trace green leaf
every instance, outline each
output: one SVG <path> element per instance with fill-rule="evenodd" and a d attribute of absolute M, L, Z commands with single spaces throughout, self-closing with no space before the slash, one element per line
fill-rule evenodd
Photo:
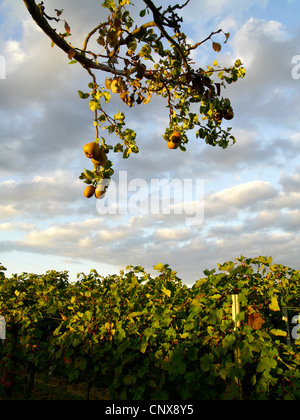
<path fill-rule="evenodd" d="M 81 340 L 77 338 L 73 340 L 72 343 L 73 347 L 77 347 L 80 343 L 81 345 Z"/>
<path fill-rule="evenodd" d="M 140 348 L 140 351 L 141 353 L 145 353 L 148 345 L 148 341 L 146 340 L 144 340 Z"/>
<path fill-rule="evenodd" d="M 262 256 L 258 258 L 258 261 L 262 263 L 263 264 L 267 265 L 272 263 L 272 257 L 266 258 L 267 257 L 262 257 Z"/>
<path fill-rule="evenodd" d="M 123 158 L 126 159 L 128 158 L 131 152 L 131 149 L 130 148 L 126 148 L 123 153 Z"/>
<path fill-rule="evenodd" d="M 223 296 L 221 295 L 217 293 L 217 294 L 212 295 L 211 298 L 211 299 L 218 300 Z"/>
<path fill-rule="evenodd" d="M 119 143 L 118 144 L 114 146 L 114 150 L 115 154 L 117 152 L 123 152 L 123 145 Z"/>
<path fill-rule="evenodd" d="M 136 382 L 136 376 L 132 375 L 127 375 L 124 377 L 124 381 L 125 385 L 134 385 Z"/>
<path fill-rule="evenodd" d="M 210 354 L 205 354 L 205 355 L 201 357 L 200 362 L 202 371 L 204 372 L 208 372 L 210 369 L 211 364 L 212 366 L 213 360 L 214 360 L 212 355 Z"/>
<path fill-rule="evenodd" d="M 226 335 L 222 341 L 222 347 L 225 349 L 229 348 L 235 343 L 236 339 L 237 338 L 233 335 Z"/>
<path fill-rule="evenodd" d="M 91 319 L 93 315 L 94 314 L 90 311 L 87 311 L 84 313 L 83 320 L 89 322 Z"/>
<path fill-rule="evenodd" d="M 133 312 L 129 314 L 128 313 L 128 318 L 132 319 L 133 318 L 143 315 L 143 312 L 138 311 L 134 311 L 136 312 Z"/>
<path fill-rule="evenodd" d="M 94 180 L 93 179 L 93 173 L 89 170 L 84 169 L 84 174 L 86 178 L 90 181 Z"/>
<path fill-rule="evenodd" d="M 139 52 L 140 57 L 150 58 L 151 52 L 152 52 L 151 47 L 147 44 L 145 45 L 141 48 L 140 54 Z"/>

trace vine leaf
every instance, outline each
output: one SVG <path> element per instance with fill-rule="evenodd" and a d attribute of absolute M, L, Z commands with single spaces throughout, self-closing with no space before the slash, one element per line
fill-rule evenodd
<path fill-rule="evenodd" d="M 271 302 L 269 306 L 269 309 L 275 312 L 279 312 L 280 310 L 280 309 L 277 298 L 275 297 L 273 297 Z"/>

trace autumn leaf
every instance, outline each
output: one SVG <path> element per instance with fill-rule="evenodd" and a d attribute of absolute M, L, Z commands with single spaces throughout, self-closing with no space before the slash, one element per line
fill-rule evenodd
<path fill-rule="evenodd" d="M 222 47 L 221 46 L 219 43 L 213 42 L 212 45 L 213 49 L 215 50 L 213 51 L 220 52 Z"/>
<path fill-rule="evenodd" d="M 223 43 L 227 43 L 228 40 L 230 36 L 230 33 L 225 33 L 226 41 Z"/>
<path fill-rule="evenodd" d="M 75 57 L 76 53 L 76 51 L 72 48 L 71 48 L 68 53 L 68 58 L 71 60 Z"/>
<path fill-rule="evenodd" d="M 64 9 L 58 10 L 59 9 L 55 9 L 56 12 L 58 17 L 61 16 L 62 12 L 63 14 Z"/>
<path fill-rule="evenodd" d="M 152 96 L 150 93 L 147 97 L 147 98 L 144 99 L 143 102 L 145 104 L 149 103 L 151 100 Z"/>
<path fill-rule="evenodd" d="M 164 270 L 164 265 L 162 263 L 158 263 L 158 264 L 153 266 L 154 271 L 155 270 L 162 271 Z"/>
<path fill-rule="evenodd" d="M 261 329 L 264 322 L 264 321 L 260 314 L 258 313 L 253 313 L 255 314 L 250 314 L 248 317 L 248 325 L 254 329 L 255 330 L 259 330 Z"/>
<path fill-rule="evenodd" d="M 269 331 L 271 332 L 270 333 L 275 335 L 276 336 L 286 337 L 287 336 L 287 332 L 285 331 L 284 331 L 277 329 L 273 329 Z"/>
<path fill-rule="evenodd" d="M 271 302 L 269 306 L 269 309 L 275 312 L 279 312 L 280 310 L 280 309 L 277 298 L 275 297 L 273 297 Z"/>
<path fill-rule="evenodd" d="M 105 81 L 105 85 L 106 89 L 110 90 L 111 89 L 112 79 L 107 79 L 106 77 Z"/>
<path fill-rule="evenodd" d="M 171 296 L 171 291 L 167 289 L 163 286 L 161 290 L 161 291 L 169 297 Z"/>
<path fill-rule="evenodd" d="M 71 31 L 70 27 L 66 21 L 65 22 L 65 29 L 68 34 L 70 34 Z"/>

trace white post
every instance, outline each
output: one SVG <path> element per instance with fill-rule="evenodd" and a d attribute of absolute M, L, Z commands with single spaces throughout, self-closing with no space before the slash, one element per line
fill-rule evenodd
<path fill-rule="evenodd" d="M 6 321 L 4 317 L 0 315 L 0 340 L 5 340 L 6 338 Z"/>
<path fill-rule="evenodd" d="M 240 328 L 240 321 L 236 321 L 236 319 L 240 312 L 239 295 L 235 294 L 233 295 L 232 296 L 232 318 L 234 322 L 235 326 L 234 330 L 236 331 L 239 326 Z"/>
<path fill-rule="evenodd" d="M 241 325 L 240 321 L 236 321 L 238 320 L 236 319 L 240 312 L 239 295 L 235 294 L 233 295 L 232 296 L 232 317 L 234 324 L 234 331 L 238 331 L 237 330 Z M 242 366 L 241 352 L 238 346 L 234 352 L 235 362 L 237 368 L 241 368 Z M 242 397 L 242 388 L 241 381 L 237 378 L 235 378 L 235 381 L 239 388 L 239 398 L 241 401 Z"/>

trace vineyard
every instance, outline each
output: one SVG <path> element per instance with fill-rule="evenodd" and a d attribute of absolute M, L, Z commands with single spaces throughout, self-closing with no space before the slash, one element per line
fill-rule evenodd
<path fill-rule="evenodd" d="M 6 339 L 0 342 L 0 391 L 9 395 L 22 377 L 21 398 L 30 398 L 37 376 L 64 379 L 71 383 L 84 383 L 88 392 L 93 388 L 106 389 L 108 399 L 124 400 L 205 400 L 242 399 L 246 400 L 265 399 L 300 399 L 300 366 L 299 339 L 287 344 L 287 326 L 282 311 L 284 307 L 300 307 L 300 272 L 272 262 L 271 258 L 241 258 L 218 265 L 218 269 L 204 272 L 204 276 L 191 287 L 185 286 L 168 265 L 158 264 L 155 268 L 157 275 L 152 277 L 141 267 L 128 267 L 118 275 L 102 277 L 94 269 L 88 275 L 78 274 L 76 281 L 70 281 L 67 272 L 48 271 L 45 275 L 24 274 L 5 277 L 5 268 L 0 265 L 0 313 L 6 320 Z M 232 318 L 232 294 L 239 296 L 240 312 L 237 317 L 238 329 Z"/>

